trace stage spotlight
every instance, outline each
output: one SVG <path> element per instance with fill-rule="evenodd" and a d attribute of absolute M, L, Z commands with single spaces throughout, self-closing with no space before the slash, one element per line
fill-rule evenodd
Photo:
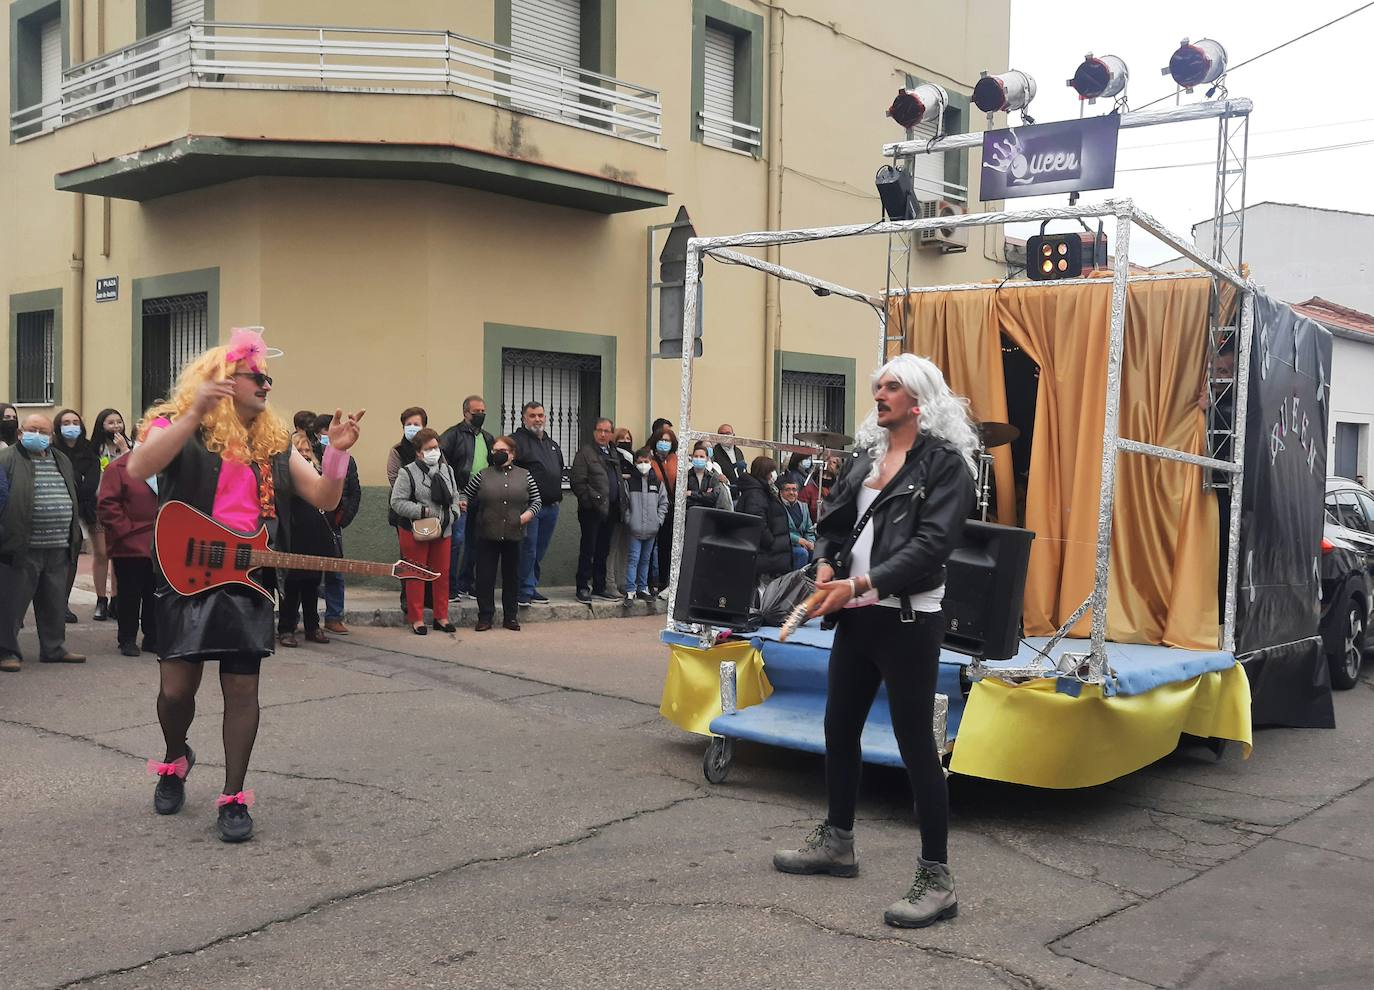
<path fill-rule="evenodd" d="M 1185 38 L 1170 59 L 1169 65 L 1161 70 L 1161 74 L 1171 76 L 1177 85 L 1187 92 L 1192 92 L 1194 87 L 1215 81 L 1227 71 L 1227 53 L 1220 43 L 1210 39 L 1202 39 L 1196 42 L 1191 42 Z"/>
<path fill-rule="evenodd" d="M 973 91 L 972 100 L 985 113 L 1020 111 L 1024 119 L 1029 103 L 1035 98 L 1036 86 L 1034 78 L 1019 70 L 1012 69 L 1004 73 L 995 75 L 983 72 Z"/>
<path fill-rule="evenodd" d="M 1089 53 L 1077 69 L 1073 77 L 1066 84 L 1075 89 L 1080 99 L 1095 102 L 1097 98 L 1102 98 L 1115 96 L 1123 91 L 1129 79 L 1129 73 L 1126 65 L 1121 58 L 1111 55 L 1098 57 Z"/>
<path fill-rule="evenodd" d="M 944 88 L 933 84 L 923 84 L 912 89 L 901 89 L 886 113 L 899 125 L 908 129 L 916 127 L 927 119 L 934 121 L 937 133 L 943 132 L 943 115 L 948 103 L 948 94 Z"/>
<path fill-rule="evenodd" d="M 880 167 L 875 177 L 875 183 L 882 205 L 885 217 L 890 220 L 901 220 L 914 219 L 916 215 L 916 200 L 912 176 L 890 165 L 885 165 Z"/>
<path fill-rule="evenodd" d="M 1082 241 L 1078 233 L 1060 234 L 1042 234 L 1029 237 L 1026 244 L 1027 274 L 1031 280 L 1053 280 L 1075 278 L 1082 274 Z"/>

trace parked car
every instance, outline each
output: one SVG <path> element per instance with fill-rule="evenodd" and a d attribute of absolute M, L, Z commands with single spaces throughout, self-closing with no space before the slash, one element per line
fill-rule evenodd
<path fill-rule="evenodd" d="M 1321 607 L 1320 631 L 1334 687 L 1345 690 L 1357 685 L 1366 647 L 1371 611 L 1374 606 L 1374 495 L 1354 481 L 1333 477 L 1327 480 L 1325 500 L 1325 522 L 1320 565 Z"/>

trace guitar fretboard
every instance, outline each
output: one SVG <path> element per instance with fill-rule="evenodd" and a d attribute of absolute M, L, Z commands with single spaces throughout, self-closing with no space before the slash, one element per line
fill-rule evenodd
<path fill-rule="evenodd" d="M 252 566 L 268 567 L 309 571 L 319 571 L 380 576 L 390 576 L 394 570 L 392 565 L 375 562 L 359 561 L 328 557 L 295 554 L 272 551 L 253 551 L 248 555 Z"/>

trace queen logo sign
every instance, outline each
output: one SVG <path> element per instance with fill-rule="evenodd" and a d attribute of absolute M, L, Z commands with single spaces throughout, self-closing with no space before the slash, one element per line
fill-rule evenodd
<path fill-rule="evenodd" d="M 980 199 L 985 202 L 1019 197 L 1044 195 L 1107 188 L 1113 186 L 1120 117 L 1114 113 L 1105 116 L 990 131 L 984 133 L 981 175 Z"/>

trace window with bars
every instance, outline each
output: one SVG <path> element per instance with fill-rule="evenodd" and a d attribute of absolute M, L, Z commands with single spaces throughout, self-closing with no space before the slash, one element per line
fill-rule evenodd
<path fill-rule="evenodd" d="M 208 294 L 203 292 L 144 299 L 142 307 L 142 398 L 146 406 L 168 396 L 183 366 L 206 349 L 209 343 L 208 314 Z"/>
<path fill-rule="evenodd" d="M 846 377 L 841 374 L 782 370 L 781 393 L 779 406 L 780 440 L 792 441 L 797 433 L 812 432 L 844 432 L 846 403 Z"/>
<path fill-rule="evenodd" d="M 541 402 L 547 413 L 546 432 L 563 449 L 565 464 L 564 481 L 566 485 L 572 458 L 579 446 L 589 437 L 600 412 L 601 380 L 601 357 L 594 355 L 572 354 L 508 347 L 502 349 L 502 375 L 500 417 L 501 432 L 509 434 L 521 425 L 522 408 L 527 401 Z"/>
<path fill-rule="evenodd" d="M 54 339 L 55 311 L 49 310 L 17 313 L 16 320 L 16 394 L 13 401 L 18 404 L 51 405 L 55 400 L 55 382 Z"/>

